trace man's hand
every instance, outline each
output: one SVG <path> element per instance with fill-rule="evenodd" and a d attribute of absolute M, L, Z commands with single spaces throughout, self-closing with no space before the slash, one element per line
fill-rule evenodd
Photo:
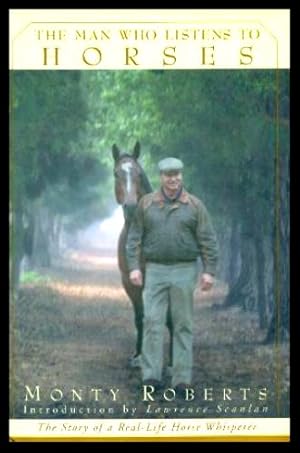
<path fill-rule="evenodd" d="M 142 286 L 143 284 L 143 278 L 142 273 L 141 271 L 137 269 L 130 272 L 129 277 L 130 280 L 133 285 L 138 286 Z"/>
<path fill-rule="evenodd" d="M 207 291 L 211 289 L 213 285 L 214 281 L 214 277 L 210 274 L 206 273 L 202 273 L 200 284 L 202 292 L 203 291 Z"/>

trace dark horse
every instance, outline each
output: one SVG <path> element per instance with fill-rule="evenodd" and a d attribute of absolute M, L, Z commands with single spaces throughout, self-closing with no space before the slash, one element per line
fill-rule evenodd
<path fill-rule="evenodd" d="M 118 262 L 123 286 L 133 305 L 135 324 L 137 331 L 136 349 L 135 354 L 130 360 L 129 364 L 133 367 L 140 367 L 140 356 L 142 348 L 143 328 L 143 310 L 142 287 L 134 286 L 129 279 L 129 272 L 126 260 L 125 251 L 128 233 L 134 212 L 141 197 L 147 193 L 152 192 L 152 188 L 148 179 L 138 160 L 140 153 L 140 144 L 137 142 L 132 153 L 121 153 L 117 146 L 113 144 L 112 151 L 114 162 L 115 194 L 117 201 L 123 208 L 125 222 L 118 241 Z M 168 326 L 172 340 L 170 314 L 168 314 Z M 172 354 L 172 341 L 170 341 L 170 354 Z M 144 274 L 144 267 L 141 259 L 141 269 Z"/>

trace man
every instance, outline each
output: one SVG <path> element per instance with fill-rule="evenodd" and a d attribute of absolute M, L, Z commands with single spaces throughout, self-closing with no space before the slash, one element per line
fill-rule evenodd
<path fill-rule="evenodd" d="M 159 161 L 161 188 L 156 192 L 144 196 L 139 203 L 129 232 L 126 250 L 126 254 L 130 272 L 130 281 L 137 286 L 144 286 L 143 294 L 144 308 L 144 328 L 141 367 L 143 383 L 162 388 L 163 346 L 165 319 L 169 302 L 173 326 L 173 350 L 172 387 L 181 395 L 192 381 L 193 350 L 193 294 L 198 275 L 197 257 L 201 257 L 204 271 L 200 277 L 200 285 L 203 291 L 209 290 L 213 285 L 217 262 L 217 240 L 207 210 L 202 202 L 184 189 L 182 176 L 183 162 L 173 156 Z M 140 267 L 141 255 L 145 261 L 145 283 Z"/>

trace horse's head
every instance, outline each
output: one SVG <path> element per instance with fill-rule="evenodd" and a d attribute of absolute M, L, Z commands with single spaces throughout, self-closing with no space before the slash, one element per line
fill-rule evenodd
<path fill-rule="evenodd" d="M 140 198 L 146 193 L 151 192 L 151 186 L 142 168 L 138 162 L 138 158 L 140 154 L 140 144 L 137 142 L 132 153 L 121 153 L 118 147 L 114 144 L 112 148 L 112 153 L 114 160 L 115 194 L 117 202 L 123 207 L 125 219 L 127 221 L 131 219 L 134 211 Z"/>

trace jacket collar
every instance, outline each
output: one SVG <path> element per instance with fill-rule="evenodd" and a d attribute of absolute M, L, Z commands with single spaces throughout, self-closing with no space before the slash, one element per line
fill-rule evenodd
<path fill-rule="evenodd" d="M 162 192 L 162 190 L 158 190 L 160 191 L 155 192 L 153 196 L 153 201 L 162 204 L 164 204 L 166 200 L 165 199 L 164 195 Z M 185 204 L 189 203 L 189 199 L 188 194 L 184 188 L 183 188 L 181 193 L 180 196 L 175 200 Z"/>

